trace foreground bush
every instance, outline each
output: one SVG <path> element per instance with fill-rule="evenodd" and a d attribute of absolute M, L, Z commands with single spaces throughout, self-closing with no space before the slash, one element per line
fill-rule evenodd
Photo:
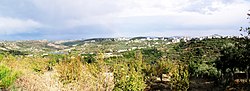
<path fill-rule="evenodd" d="M 1 65 L 0 63 L 0 88 L 3 89 L 8 89 L 12 84 L 13 86 L 13 84 L 17 78 L 19 73 L 15 71 L 11 70 L 11 69 L 4 65 Z"/>
<path fill-rule="evenodd" d="M 56 65 L 56 70 L 58 74 L 57 76 L 59 79 L 59 81 L 63 83 L 64 87 L 62 87 L 66 90 L 70 90 L 89 91 L 108 91 L 113 90 L 114 85 L 113 80 L 113 75 L 110 71 L 109 73 L 109 68 L 105 63 L 100 60 L 96 63 L 86 63 L 81 62 L 81 58 L 79 57 L 71 57 L 66 60 L 61 62 L 60 61 L 58 65 Z"/>
<path fill-rule="evenodd" d="M 172 69 L 171 86 L 172 90 L 177 91 L 187 91 L 189 87 L 189 76 L 188 67 L 185 65 L 181 63 L 177 63 L 175 67 L 173 68 Z"/>
<path fill-rule="evenodd" d="M 117 91 L 140 91 L 145 89 L 146 85 L 144 81 L 144 76 L 141 72 L 140 70 L 136 70 L 132 65 L 133 64 L 129 64 L 123 63 L 125 64 L 116 64 L 114 67 L 115 86 L 114 90 Z M 132 66 L 129 66 L 130 65 Z"/>

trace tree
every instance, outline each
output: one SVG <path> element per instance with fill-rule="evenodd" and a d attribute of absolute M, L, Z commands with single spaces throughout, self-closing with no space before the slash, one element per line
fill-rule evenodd
<path fill-rule="evenodd" d="M 170 61 L 165 59 L 160 59 L 162 60 L 159 60 L 155 63 L 157 64 L 152 65 L 152 68 L 153 72 L 152 72 L 154 76 L 159 77 L 160 77 L 161 82 L 163 82 L 163 74 L 168 74 L 170 70 L 172 65 L 173 65 L 171 61 L 170 63 Z"/>
<path fill-rule="evenodd" d="M 157 60 L 159 60 L 162 56 L 163 53 L 159 50 L 155 48 L 151 48 L 147 49 L 142 49 L 142 52 L 144 61 L 146 61 L 146 62 L 151 64 L 155 64 Z"/>
<path fill-rule="evenodd" d="M 228 81 L 232 81 L 234 80 L 233 76 L 234 78 L 234 72 L 235 74 L 236 70 L 240 70 L 244 71 L 245 67 L 247 66 L 242 59 L 243 56 L 242 55 L 244 51 L 241 50 L 244 49 L 236 45 L 232 45 L 234 46 L 230 46 L 225 48 L 221 51 L 221 55 L 219 59 L 219 60 L 216 61 L 216 65 L 217 69 L 219 69 L 220 70 L 222 74 L 222 78 L 226 80 L 226 83 L 228 83 Z"/>
<path fill-rule="evenodd" d="M 249 26 L 245 28 L 241 27 L 240 31 L 248 32 L 247 33 L 248 37 L 250 34 L 250 26 Z M 247 17 L 248 16 L 247 18 L 250 22 L 250 13 L 247 13 Z M 249 9 L 249 11 L 250 11 L 250 10 Z"/>
<path fill-rule="evenodd" d="M 234 74 L 236 71 L 237 70 L 241 71 L 245 71 L 248 83 L 249 83 L 250 62 L 250 37 L 250 26 L 249 26 L 245 28 L 241 27 L 240 31 L 246 32 L 248 34 L 243 38 L 234 38 L 237 42 L 233 45 L 225 47 L 220 53 L 221 53 L 221 55 L 218 61 L 216 61 L 216 67 L 221 71 L 222 75 L 221 77 L 226 79 L 227 81 L 229 80 L 233 81 L 234 79 Z M 250 15 L 248 12 L 248 18 L 246 19 L 250 19 Z M 229 74 L 231 75 L 228 75 Z"/>
<path fill-rule="evenodd" d="M 242 59 L 244 60 L 246 65 L 247 65 L 246 72 L 247 81 L 249 84 L 249 78 L 250 68 L 249 64 L 250 66 L 250 51 L 249 53 L 250 49 L 250 38 L 249 40 L 250 34 L 250 25 L 245 28 L 243 28 L 241 27 L 240 31 L 248 32 L 247 33 L 247 37 L 246 35 L 242 44 L 245 46 L 245 52 L 243 54 L 244 58 Z M 247 16 L 247 18 L 249 21 L 250 24 L 250 13 L 247 13 L 248 18 Z"/>

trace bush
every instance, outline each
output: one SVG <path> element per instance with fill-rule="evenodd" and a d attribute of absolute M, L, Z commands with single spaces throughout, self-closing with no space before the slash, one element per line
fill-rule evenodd
<path fill-rule="evenodd" d="M 149 49 L 143 49 L 142 52 L 144 61 L 149 62 L 147 63 L 153 64 L 162 57 L 163 53 L 159 50 L 155 48 L 151 48 Z"/>
<path fill-rule="evenodd" d="M 2 89 L 6 89 L 12 85 L 14 83 L 18 76 L 19 75 L 18 72 L 12 70 L 4 65 L 0 65 L 0 88 Z"/>
<path fill-rule="evenodd" d="M 121 63 L 114 65 L 114 72 L 115 82 L 115 86 L 114 90 L 117 91 L 141 91 L 145 89 L 146 85 L 144 81 L 144 76 L 141 72 L 137 70 L 132 66 L 132 67 L 128 65 L 132 65 L 131 64 Z"/>
<path fill-rule="evenodd" d="M 169 60 L 165 60 L 163 59 L 159 60 L 156 62 L 157 63 L 151 66 L 152 68 L 153 73 L 152 71 L 153 74 L 151 75 L 158 77 L 160 77 L 161 81 L 162 81 L 163 78 L 162 77 L 163 74 L 169 74 L 169 72 L 171 69 L 173 65 L 172 64 Z"/>
<path fill-rule="evenodd" d="M 135 58 L 134 60 L 130 60 L 126 62 L 127 61 L 119 62 L 115 63 L 113 69 L 114 76 L 115 80 L 115 86 L 114 90 L 117 91 L 141 91 L 145 89 L 147 85 L 146 84 L 145 80 L 145 76 L 143 72 L 143 56 L 141 52 L 140 51 L 136 51 L 138 52 L 135 52 Z"/>
<path fill-rule="evenodd" d="M 66 60 L 68 61 L 63 61 L 59 62 L 59 65 L 57 66 L 57 70 L 59 74 L 59 79 L 63 84 L 72 83 L 78 81 L 80 78 L 81 80 L 82 72 L 82 66 L 83 68 L 81 61 L 77 59 L 71 58 L 73 59 Z"/>
<path fill-rule="evenodd" d="M 88 55 L 84 55 L 84 61 L 88 63 L 92 63 L 96 62 L 95 57 L 94 59 L 95 55 L 89 54 Z"/>
<path fill-rule="evenodd" d="M 209 65 L 205 63 L 200 63 L 202 64 L 198 63 L 190 62 L 189 65 L 189 71 L 191 76 L 194 77 L 198 77 L 196 78 L 200 77 L 203 78 L 207 78 L 217 80 L 215 79 L 219 78 L 220 75 L 218 70 L 213 65 Z"/>
<path fill-rule="evenodd" d="M 4 57 L 4 55 L 0 54 L 0 59 L 1 61 Z"/>
<path fill-rule="evenodd" d="M 175 67 L 173 68 L 171 74 L 172 72 L 171 82 L 171 86 L 172 90 L 177 91 L 187 91 L 189 87 L 189 76 L 188 67 L 181 63 L 177 63 Z"/>
<path fill-rule="evenodd" d="M 104 63 L 102 58 L 100 58 L 94 63 L 81 62 L 81 58 L 78 56 L 77 58 L 73 56 L 69 57 L 68 56 L 67 60 L 61 61 L 55 66 L 58 73 L 58 77 L 60 82 L 62 82 L 64 87 L 67 87 L 65 88 L 70 89 L 82 91 L 108 91 L 113 90 L 114 85 L 113 78 L 113 72 L 112 74 L 109 70 L 109 66 L 108 66 Z"/>
<path fill-rule="evenodd" d="M 123 53 L 123 57 L 128 58 L 135 58 L 135 56 L 136 52 L 134 51 L 131 51 Z"/>

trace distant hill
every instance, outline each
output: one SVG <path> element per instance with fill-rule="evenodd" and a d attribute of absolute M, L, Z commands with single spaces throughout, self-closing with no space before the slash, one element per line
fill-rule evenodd
<path fill-rule="evenodd" d="M 62 45 L 69 46 L 77 45 L 81 45 L 87 42 L 96 42 L 109 41 L 113 41 L 116 39 L 114 38 L 90 38 L 92 39 L 79 40 L 71 41 L 62 43 Z"/>

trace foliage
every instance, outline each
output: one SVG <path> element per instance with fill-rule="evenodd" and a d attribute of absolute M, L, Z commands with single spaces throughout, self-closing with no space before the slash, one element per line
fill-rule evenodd
<path fill-rule="evenodd" d="M 162 74 L 169 74 L 170 71 L 173 66 L 173 63 L 171 61 L 164 59 L 160 59 L 162 60 L 157 61 L 155 65 L 154 63 L 152 66 L 152 70 L 153 76 L 160 77 L 161 81 L 163 80 L 162 76 L 164 75 Z"/>
<path fill-rule="evenodd" d="M 162 52 L 159 50 L 155 48 L 150 48 L 148 49 L 142 49 L 142 52 L 144 61 L 148 62 L 149 63 L 153 64 L 162 57 Z"/>
<path fill-rule="evenodd" d="M 206 63 L 199 64 L 192 62 L 190 62 L 189 65 L 189 72 L 193 72 L 191 74 L 191 76 L 199 78 L 199 77 L 202 78 L 206 78 L 210 79 L 217 80 L 218 77 L 219 79 L 219 75 L 220 75 L 216 67 L 211 66 L 213 65 L 204 64 Z"/>
<path fill-rule="evenodd" d="M 249 37 L 250 33 L 250 26 L 243 28 L 242 26 L 240 30 L 241 31 L 242 31 L 246 32 Z M 250 13 L 246 14 L 248 15 L 248 18 L 246 18 L 250 20 Z"/>
<path fill-rule="evenodd" d="M 222 73 L 221 80 L 225 81 L 226 83 L 224 84 L 227 84 L 235 80 L 234 75 L 235 73 L 240 71 L 242 72 L 246 72 L 248 76 L 250 60 L 249 59 L 249 39 L 244 38 L 240 38 L 235 40 L 239 41 L 234 44 L 228 45 L 223 48 L 224 49 L 220 51 L 221 55 L 216 62 L 216 68 Z"/>
<path fill-rule="evenodd" d="M 32 62 L 33 60 L 29 62 L 30 64 L 30 68 L 34 69 L 32 70 L 39 73 L 42 73 L 46 71 L 47 70 L 47 66 L 48 66 L 45 61 L 41 60 L 35 61 L 37 62 Z"/>
<path fill-rule="evenodd" d="M 131 51 L 123 53 L 123 56 L 126 58 L 135 58 L 135 56 L 136 52 L 134 51 Z"/>
<path fill-rule="evenodd" d="M 92 63 L 96 62 L 96 61 L 95 57 L 94 59 L 95 55 L 89 54 L 87 55 L 81 55 L 84 56 L 84 61 L 88 63 Z"/>
<path fill-rule="evenodd" d="M 62 82 L 64 86 L 69 88 L 71 89 L 85 91 L 85 90 L 96 91 L 102 91 L 107 90 L 109 91 L 113 89 L 114 87 L 113 76 L 111 72 L 110 74 L 109 68 L 110 70 L 109 66 L 108 66 L 104 63 L 102 54 L 99 54 L 95 60 L 99 60 L 93 63 L 82 62 L 81 59 L 83 59 L 79 56 L 67 56 L 66 55 L 65 60 L 59 62 L 59 64 L 56 64 L 56 70 L 58 73 L 57 77 L 58 77 L 60 82 Z"/>
<path fill-rule="evenodd" d="M 115 82 L 115 86 L 114 90 L 117 91 L 124 91 L 122 90 L 129 91 L 133 91 L 144 90 L 146 86 L 146 83 L 145 85 L 143 74 L 142 75 L 141 71 L 135 69 L 135 67 L 131 64 L 115 64 L 114 67 L 114 72 Z M 129 66 L 130 65 L 132 66 Z"/>
<path fill-rule="evenodd" d="M 4 55 L 0 54 L 0 59 L 1 61 L 4 57 Z"/>
<path fill-rule="evenodd" d="M 175 67 L 173 68 L 171 74 L 172 72 L 171 83 L 171 88 L 176 91 L 187 91 L 189 87 L 189 76 L 188 67 L 182 63 L 177 63 Z"/>
<path fill-rule="evenodd" d="M 191 77 L 202 78 L 208 78 L 213 80 L 217 80 L 219 78 L 220 74 L 216 67 L 216 60 L 220 57 L 221 53 L 220 51 L 226 46 L 224 45 L 229 45 L 233 44 L 237 42 L 238 41 L 233 38 L 224 38 L 216 39 L 217 38 L 213 39 L 195 40 L 191 40 L 191 41 L 184 44 L 182 44 L 178 45 L 181 51 L 179 53 L 181 57 L 180 61 L 184 62 L 189 65 L 189 72 Z"/>
<path fill-rule="evenodd" d="M 115 55 L 123 54 L 123 56 L 108 58 L 104 58 L 104 54 L 95 52 L 88 54 L 79 54 L 75 53 L 69 54 L 48 55 L 43 57 L 39 56 L 31 56 L 33 57 L 14 55 L 6 55 L 0 56 L 0 62 L 4 64 L 8 68 L 19 69 L 26 74 L 34 74 L 38 78 L 46 74 L 55 72 L 56 76 L 52 79 L 59 79 L 58 82 L 63 83 L 63 87 L 77 88 L 75 90 L 112 90 L 144 90 L 152 84 L 158 82 L 161 84 L 167 85 L 171 84 L 173 90 L 187 90 L 189 87 L 189 79 L 193 77 L 217 80 L 221 76 L 229 78 L 230 71 L 246 71 L 249 64 L 249 45 L 250 41 L 245 38 L 244 39 L 226 38 L 222 38 L 220 39 L 214 39 L 194 40 L 186 42 L 171 44 L 167 46 L 151 47 L 141 49 L 137 49 L 125 52 L 119 53 L 114 50 L 109 50 L 113 46 L 103 46 L 106 45 L 112 45 L 119 42 L 112 42 L 88 43 L 94 48 L 98 49 L 98 46 L 102 46 L 101 48 L 106 49 L 103 51 L 111 52 Z M 126 45 L 126 47 L 122 46 L 118 48 L 125 49 L 130 45 L 129 43 L 120 43 Z M 167 81 L 163 79 L 164 76 L 168 76 Z M 161 82 L 158 81 L 160 77 Z M 80 51 L 79 49 L 74 51 Z M 146 42 L 152 44 L 151 42 Z"/>
<path fill-rule="evenodd" d="M 69 60 L 67 60 L 59 62 L 58 67 L 57 65 L 57 70 L 59 74 L 59 80 L 64 84 L 66 84 L 76 82 L 80 79 L 81 79 L 82 73 L 82 67 L 83 67 L 81 62 L 80 60 L 73 57 L 74 58 L 69 58 Z"/>
<path fill-rule="evenodd" d="M 18 77 L 19 73 L 18 72 L 11 69 L 4 65 L 0 64 L 0 88 L 6 89 L 12 85 Z"/>
<path fill-rule="evenodd" d="M 146 85 L 143 72 L 142 69 L 143 64 L 142 61 L 142 55 L 139 51 L 139 53 L 137 53 L 136 60 L 128 62 L 121 62 L 114 64 L 113 69 L 115 80 L 115 86 L 114 90 L 117 91 L 124 91 L 122 90 L 129 91 L 133 91 L 144 90 L 146 86 Z"/>

